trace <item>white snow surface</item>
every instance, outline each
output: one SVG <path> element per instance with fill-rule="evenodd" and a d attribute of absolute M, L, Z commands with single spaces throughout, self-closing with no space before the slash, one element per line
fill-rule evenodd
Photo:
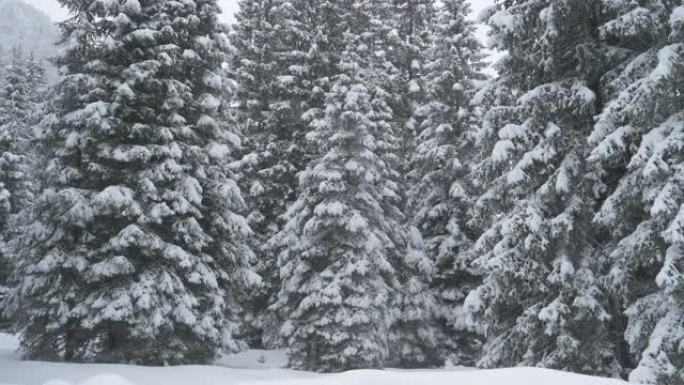
<path fill-rule="evenodd" d="M 122 365 L 49 363 L 45 362 L 20 361 L 14 352 L 17 345 L 15 337 L 0 333 L 0 385 L 440 385 L 451 384 L 474 385 L 521 385 L 542 384 L 565 385 L 626 385 L 624 381 L 585 376 L 537 368 L 518 368 L 491 370 L 478 370 L 459 367 L 434 370 L 361 370 L 335 374 L 319 374 L 282 369 L 286 362 L 285 352 L 252 350 L 243 353 L 222 358 L 213 366 L 145 367 Z"/>

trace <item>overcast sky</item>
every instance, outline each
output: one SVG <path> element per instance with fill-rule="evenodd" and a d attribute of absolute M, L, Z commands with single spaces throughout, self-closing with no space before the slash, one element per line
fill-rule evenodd
<path fill-rule="evenodd" d="M 43 11 L 50 16 L 53 20 L 58 21 L 62 19 L 66 16 L 66 12 L 60 7 L 57 0 L 23 0 L 26 2 Z M 218 0 L 224 12 L 224 21 L 230 21 L 233 13 L 236 11 L 238 0 Z M 479 14 L 482 9 L 488 5 L 494 2 L 494 0 L 470 0 L 475 14 Z"/>

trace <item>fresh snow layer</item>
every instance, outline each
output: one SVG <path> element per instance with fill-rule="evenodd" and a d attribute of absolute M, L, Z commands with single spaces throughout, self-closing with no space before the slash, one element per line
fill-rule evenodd
<path fill-rule="evenodd" d="M 142 367 L 124 365 L 72 364 L 20 361 L 14 352 L 16 348 L 16 339 L 7 335 L 0 334 L 0 385 L 440 385 L 451 384 L 474 385 L 521 385 L 542 384 L 565 385 L 626 385 L 623 381 L 585 376 L 537 368 L 517 368 L 493 370 L 472 370 L 461 368 L 437 370 L 363 370 L 334 374 L 319 374 L 280 369 L 287 362 L 284 352 L 252 350 L 241 354 L 225 357 L 214 366 Z"/>

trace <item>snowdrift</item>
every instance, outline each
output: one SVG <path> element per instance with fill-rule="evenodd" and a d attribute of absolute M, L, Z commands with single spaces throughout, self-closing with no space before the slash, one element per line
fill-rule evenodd
<path fill-rule="evenodd" d="M 510 369 L 460 371 L 456 372 L 443 370 L 439 371 L 355 371 L 333 375 L 325 375 L 315 378 L 274 381 L 249 384 L 252 385 L 388 385 L 514 385 L 625 385 L 624 381 L 571 374 L 557 371 L 535 368 L 514 368 Z"/>
<path fill-rule="evenodd" d="M 381 371 L 367 370 L 353 371 L 337 374 L 319 374 L 280 369 L 286 360 L 283 352 L 251 351 L 222 359 L 215 366 L 142 367 L 124 365 L 68 364 L 19 361 L 15 355 L 16 341 L 10 336 L 0 334 L 0 385 L 450 385 L 627 385 L 624 381 L 586 376 L 536 368 L 518 368 L 491 370 L 478 370 L 463 368 L 436 370 L 389 370 Z"/>

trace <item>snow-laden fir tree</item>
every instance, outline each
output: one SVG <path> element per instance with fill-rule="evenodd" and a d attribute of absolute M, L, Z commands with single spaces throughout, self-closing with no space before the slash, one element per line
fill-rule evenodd
<path fill-rule="evenodd" d="M 33 142 L 34 134 L 34 125 L 38 123 L 39 117 L 46 93 L 45 84 L 45 72 L 41 65 L 35 61 L 32 54 L 26 58 L 19 49 L 14 49 L 11 64 L 5 69 L 0 88 L 0 184 L 2 188 L 2 213 L 0 241 L 0 286 L 5 286 L 13 260 L 10 246 L 21 232 L 25 224 L 24 219 L 30 207 L 36 190 L 35 155 Z M 7 289 L 1 289 L 0 298 Z M 11 313 L 4 316 L 11 319 Z"/>
<path fill-rule="evenodd" d="M 395 167 L 399 175 L 398 183 L 405 186 L 409 164 L 410 155 L 413 151 L 414 139 L 418 129 L 414 110 L 423 103 L 422 71 L 431 41 L 431 30 L 434 13 L 435 2 L 430 0 L 383 0 L 369 2 L 368 8 L 371 16 L 369 33 L 373 34 L 374 38 L 370 46 L 376 70 L 369 76 L 375 84 L 380 86 L 386 94 L 384 98 L 391 113 L 388 123 L 394 127 L 396 142 L 391 144 L 397 148 L 392 151 L 398 163 Z M 403 212 L 406 202 L 405 191 L 401 195 Z"/>
<path fill-rule="evenodd" d="M 391 262 L 394 267 L 398 285 L 395 289 L 392 302 L 392 323 L 390 331 L 389 356 L 388 364 L 393 367 L 412 368 L 441 367 L 445 361 L 444 352 L 440 350 L 440 335 L 437 322 L 438 305 L 435 294 L 430 285 L 431 280 L 435 272 L 435 266 L 425 253 L 425 246 L 420 232 L 414 226 L 406 225 L 400 229 L 398 243 Z"/>
<path fill-rule="evenodd" d="M 3 301 L 9 290 L 7 287 L 7 283 L 11 269 L 9 256 L 5 252 L 0 252 L 0 330 L 3 330 L 9 327 L 9 323 L 3 309 Z M 3 233 L 7 227 L 7 222 L 9 218 L 9 193 L 4 186 L 0 186 L 0 193 L 3 197 L 0 206 L 0 228 Z M 0 88 L 4 88 L 7 65 L 5 61 L 6 57 L 3 47 L 0 46 Z"/>
<path fill-rule="evenodd" d="M 437 267 L 433 277 L 433 287 L 439 300 L 440 340 L 443 353 L 460 364 L 472 364 L 477 357 L 480 339 L 465 323 L 462 307 L 463 301 L 471 288 L 479 284 L 478 275 L 469 264 L 468 251 L 477 235 L 466 226 L 474 192 L 469 177 L 470 162 L 477 154 L 475 139 L 478 119 L 477 112 L 470 102 L 479 82 L 483 80 L 481 45 L 475 36 L 475 24 L 466 19 L 471 10 L 464 0 L 442 1 L 436 11 L 431 47 L 426 56 L 423 72 L 424 95 L 423 104 L 417 107 L 415 113 L 420 122 L 409 178 L 413 182 L 408 193 L 408 210 L 412 224 L 418 228 L 424 240 L 427 254 Z"/>
<path fill-rule="evenodd" d="M 592 149 L 590 159 L 601 167 L 610 194 L 596 214 L 594 221 L 610 234 L 604 252 L 610 268 L 606 277 L 609 286 L 626 309 L 628 321 L 625 337 L 637 365 L 629 379 L 636 383 L 682 385 L 684 381 L 684 262 L 684 10 L 681 1 L 653 0 L 640 2 L 622 1 L 607 2 L 606 9 L 611 18 L 600 26 L 600 37 L 610 45 L 610 61 L 615 66 L 602 77 L 602 98 L 608 101 L 588 139 Z"/>
<path fill-rule="evenodd" d="M 6 60 L 11 55 L 7 55 L 7 50 L 2 46 L 0 46 L 0 79 L 4 79 L 4 75 L 6 70 L 7 64 L 8 64 Z M 4 80 L 0 80 L 0 86 L 4 86 Z"/>
<path fill-rule="evenodd" d="M 30 123 L 35 124 L 41 121 L 50 91 L 48 83 L 48 77 L 47 73 L 50 66 L 44 60 L 38 59 L 32 51 L 28 56 L 26 66 L 29 87 L 28 90 L 28 98 L 32 106 L 29 116 Z"/>
<path fill-rule="evenodd" d="M 372 26 L 375 37 L 372 47 L 373 57 L 377 63 L 374 80 L 386 93 L 385 100 L 391 112 L 389 122 L 394 128 L 396 140 L 393 144 L 392 154 L 397 157 L 394 168 L 399 172 L 397 182 L 401 185 L 409 185 L 408 174 L 411 155 L 415 150 L 415 138 L 419 129 L 416 114 L 416 108 L 424 103 L 424 88 L 422 83 L 423 69 L 426 59 L 426 54 L 432 41 L 431 30 L 433 23 L 435 2 L 431 0 L 384 0 L 371 2 Z M 401 189 L 400 195 L 402 212 L 406 212 L 406 189 Z"/>
<path fill-rule="evenodd" d="M 33 201 L 33 197 L 37 189 L 35 177 L 32 171 L 35 160 L 34 146 L 35 126 L 41 121 L 46 97 L 48 96 L 45 69 L 41 63 L 37 61 L 32 53 L 27 56 L 22 55 L 21 51 L 15 50 L 11 65 L 6 70 L 3 86 L 0 90 L 0 159 L 0 179 L 10 192 L 10 202 L 12 214 L 16 214 L 28 208 Z"/>
<path fill-rule="evenodd" d="M 415 24 L 427 29 L 432 9 L 431 2 L 401 2 L 382 1 L 367 3 L 369 17 L 366 28 L 372 52 L 361 57 L 367 58 L 363 66 L 366 70 L 365 83 L 373 93 L 372 102 L 375 120 L 383 123 L 376 126 L 376 134 L 385 144 L 376 151 L 392 172 L 387 175 L 389 185 L 395 193 L 385 199 L 385 215 L 401 226 L 394 239 L 395 249 L 389 256 L 394 267 L 399 285 L 395 290 L 392 303 L 393 321 L 390 331 L 389 360 L 388 365 L 405 368 L 440 366 L 444 361 L 444 357 L 438 346 L 440 338 L 437 327 L 437 303 L 430 282 L 435 272 L 434 263 L 428 257 L 421 234 L 409 220 L 406 210 L 407 165 L 412 147 L 414 110 L 417 104 L 417 90 L 409 91 L 409 79 L 415 89 L 419 83 L 419 73 L 406 64 L 406 59 L 422 63 L 424 50 L 429 45 L 428 34 L 406 26 Z"/>
<path fill-rule="evenodd" d="M 606 295 L 599 284 L 591 220 L 596 198 L 596 176 L 586 165 L 586 139 L 592 128 L 594 115 L 601 106 L 596 91 L 602 65 L 603 50 L 596 39 L 595 26 L 599 24 L 603 13 L 599 2 L 579 0 L 529 0 L 499 3 L 487 13 L 493 47 L 508 52 L 497 65 L 500 76 L 489 89 L 502 101 L 507 93 L 513 98 L 512 103 L 491 106 L 486 113 L 479 142 L 486 156 L 476 165 L 473 180 L 485 188 L 474 204 L 474 214 L 469 224 L 483 233 L 470 252 L 477 256 L 473 264 L 484 272 L 484 282 L 468 294 L 464 305 L 472 326 L 481 326 L 487 339 L 478 366 L 491 367 L 524 365 L 548 367 L 576 372 L 615 376 L 620 373 Z"/>
<path fill-rule="evenodd" d="M 39 74 L 33 75 L 37 68 L 33 60 L 28 60 L 19 50 L 15 50 L 13 54 L 12 63 L 6 70 L 3 87 L 0 91 L 0 181 L 10 193 L 10 204 L 12 213 L 17 213 L 29 205 L 32 201 L 33 191 L 30 173 L 31 165 L 30 144 L 33 134 L 33 125 L 37 123 L 36 117 L 41 96 L 45 95 L 39 89 L 44 78 Z"/>
<path fill-rule="evenodd" d="M 0 304 L 8 291 L 7 282 L 11 268 L 10 256 L 4 245 L 4 235 L 8 230 L 11 219 L 10 188 L 7 183 L 12 181 L 10 175 L 11 170 L 6 163 L 5 153 L 12 157 L 14 151 L 9 150 L 8 147 L 15 137 L 18 127 L 23 121 L 26 106 L 25 99 L 26 95 L 22 92 L 26 89 L 26 78 L 21 65 L 21 55 L 19 50 L 13 50 L 12 60 L 10 65 L 2 67 L 0 74 L 0 129 L 2 142 L 0 165 L 5 167 L 0 168 L 0 227 L 2 242 L 0 250 Z M 0 327 L 4 326 L 3 307 L 0 305 Z"/>
<path fill-rule="evenodd" d="M 0 331 L 4 331 L 5 329 L 9 329 L 10 325 L 9 319 L 11 318 L 11 314 L 9 310 L 5 310 L 6 305 L 5 300 L 9 293 L 8 281 L 10 273 L 12 269 L 12 258 L 6 251 L 6 247 L 3 246 L 2 254 L 0 254 Z M 10 195 L 7 189 L 3 185 L 0 189 L 0 196 L 2 200 L 0 202 L 0 214 L 2 217 L 0 224 L 0 228 L 3 232 L 8 230 L 8 226 L 10 205 L 9 204 L 9 197 Z"/>
<path fill-rule="evenodd" d="M 235 50 L 232 66 L 238 86 L 236 97 L 240 127 L 245 136 L 248 153 L 240 165 L 246 175 L 244 183 L 249 192 L 248 197 L 252 212 L 249 218 L 257 237 L 263 242 L 282 227 L 279 217 L 286 210 L 288 202 L 293 201 L 301 149 L 294 144 L 295 135 L 302 135 L 301 110 L 293 111 L 292 107 L 296 102 L 284 94 L 291 90 L 290 86 L 297 82 L 294 74 L 288 76 L 288 65 L 285 61 L 287 55 L 293 55 L 297 45 L 301 46 L 304 42 L 285 39 L 286 22 L 290 12 L 296 12 L 289 3 L 276 0 L 240 1 L 240 9 L 237 14 L 232 39 Z M 298 34 L 294 31 L 288 38 Z M 306 68 L 297 68 L 300 73 Z"/>
<path fill-rule="evenodd" d="M 364 69 L 363 81 L 371 94 L 372 115 L 375 123 L 373 132 L 379 144 L 375 152 L 384 163 L 388 171 L 384 178 L 385 192 L 382 203 L 385 219 L 395 224 L 396 231 L 391 234 L 394 247 L 386 252 L 396 272 L 398 284 L 393 293 L 392 306 L 393 321 L 390 331 L 389 359 L 388 364 L 398 367 L 407 368 L 439 366 L 444 362 L 442 354 L 438 348 L 438 337 L 436 318 L 437 305 L 434 292 L 430 287 L 430 282 L 434 273 L 434 265 L 425 252 L 425 246 L 420 232 L 410 223 L 404 211 L 406 196 L 405 186 L 404 163 L 401 128 L 394 121 L 394 114 L 390 106 L 391 95 L 384 87 L 381 65 L 367 49 L 373 44 L 363 42 L 358 61 Z M 371 19 L 369 32 L 363 36 L 377 43 L 381 28 L 372 28 L 379 25 L 379 19 Z M 361 58 L 372 58 L 365 62 Z"/>
<path fill-rule="evenodd" d="M 32 222 L 17 253 L 19 262 L 13 276 L 14 289 L 9 301 L 17 310 L 23 356 L 29 358 L 148 364 L 208 363 L 223 351 L 236 351 L 240 346 L 231 336 L 238 311 L 234 298 L 254 278 L 247 268 L 250 252 L 243 240 L 251 231 L 239 212 L 244 208 L 239 189 L 226 170 L 233 152 L 221 119 L 222 66 L 227 40 L 218 25 L 218 8 L 214 0 L 177 1 L 157 0 L 64 0 L 60 2 L 72 15 L 62 24 L 64 52 L 58 60 L 65 78 L 58 84 L 51 114 L 46 119 L 41 144 L 54 155 L 48 162 L 48 180 L 34 206 Z"/>
<path fill-rule="evenodd" d="M 316 42 L 321 39 L 320 32 L 331 28 L 335 23 L 322 15 L 331 13 L 327 2 L 313 6 L 308 1 L 258 0 L 260 1 L 241 1 L 232 40 L 236 50 L 232 65 L 238 85 L 236 97 L 238 122 L 245 139 L 245 155 L 235 166 L 242 175 L 240 183 L 245 193 L 250 212 L 248 218 L 255 235 L 252 242 L 257 253 L 257 268 L 264 279 L 264 284 L 253 293 L 245 333 L 249 333 L 253 344 L 273 345 L 274 321 L 266 308 L 278 288 L 276 265 L 278 251 L 270 241 L 274 234 L 282 230 L 284 223 L 283 215 L 296 198 L 297 174 L 305 168 L 311 152 L 304 140 L 311 120 L 321 112 L 326 85 L 316 81 L 320 72 L 319 68 L 327 66 L 328 60 L 320 54 L 327 50 Z M 329 72 L 320 77 L 326 79 L 332 76 Z"/>
<path fill-rule="evenodd" d="M 273 279 L 275 258 L 268 258 L 262 250 L 273 232 L 279 228 L 278 217 L 286 208 L 280 204 L 292 199 L 293 190 L 291 186 L 295 183 L 294 169 L 280 153 L 281 148 L 275 144 L 268 145 L 269 133 L 274 127 L 270 109 L 277 68 L 277 27 L 280 1 L 275 0 L 241 1 L 230 40 L 235 49 L 230 67 L 237 85 L 234 104 L 238 107 L 235 116 L 245 141 L 245 162 L 237 162 L 232 168 L 239 170 L 240 185 L 250 210 L 248 218 L 254 233 L 249 242 L 256 254 L 255 267 L 264 279 L 263 284 L 253 288 L 245 305 L 245 314 L 240 333 L 251 347 L 260 347 L 264 344 L 262 336 L 264 330 L 262 310 L 266 308 L 277 282 Z"/>
<path fill-rule="evenodd" d="M 356 35 L 353 61 L 359 68 L 359 76 L 370 95 L 371 113 L 374 122 L 372 133 L 375 137 L 377 146 L 374 152 L 384 163 L 387 172 L 384 177 L 384 192 L 381 204 L 386 221 L 396 224 L 391 234 L 392 247 L 386 251 L 386 256 L 394 268 L 399 287 L 394 288 L 391 304 L 392 324 L 389 337 L 389 355 L 386 364 L 401 367 L 421 367 L 441 365 L 443 360 L 437 345 L 435 314 L 436 307 L 434 294 L 429 286 L 429 281 L 434 269 L 424 252 L 420 234 L 408 224 L 403 210 L 405 195 L 402 189 L 404 176 L 401 171 L 404 165 L 402 133 L 399 126 L 394 120 L 395 113 L 391 108 L 392 94 L 387 91 L 391 74 L 386 71 L 392 51 L 387 44 L 390 37 L 397 32 L 388 28 L 387 18 L 394 15 L 391 2 L 363 1 L 348 1 L 329 5 L 328 16 L 323 19 L 332 24 L 318 31 L 315 40 L 326 43 L 316 48 L 316 61 L 323 57 L 328 59 L 323 62 L 334 62 L 340 59 L 336 51 L 344 51 L 350 37 Z M 325 65 L 312 66 L 319 75 L 325 73 Z M 309 114 L 315 116 L 315 110 Z"/>
<path fill-rule="evenodd" d="M 347 46 L 332 89 L 326 97 L 325 116 L 314 123 L 314 130 L 307 136 L 311 143 L 321 149 L 321 155 L 300 175 L 299 198 L 288 212 L 288 223 L 277 239 L 283 247 L 279 262 L 282 283 L 277 302 L 272 307 L 285 321 L 280 330 L 282 336 L 290 347 L 290 366 L 294 368 L 321 371 L 338 371 L 347 369 L 383 367 L 388 357 L 388 343 L 393 293 L 397 283 L 391 259 L 397 252 L 396 239 L 401 239 L 401 227 L 388 212 L 389 201 L 397 196 L 390 176 L 393 172 L 378 154 L 387 145 L 377 133 L 384 122 L 374 115 L 373 92 L 364 85 L 364 68 L 358 65 L 368 53 L 367 34 L 360 35 L 349 30 L 345 35 Z M 354 4 L 362 7 L 361 1 L 338 2 L 341 15 L 354 15 Z"/>
<path fill-rule="evenodd" d="M 391 106 L 393 110 L 395 121 L 402 130 L 404 139 L 410 139 L 417 134 L 418 127 L 415 119 L 414 110 L 421 103 L 423 88 L 421 82 L 427 52 L 432 40 L 431 33 L 433 22 L 435 2 L 431 0 L 391 0 L 388 15 L 385 21 L 389 28 L 385 43 L 389 51 L 386 66 L 388 81 L 387 86 L 391 96 Z"/>

